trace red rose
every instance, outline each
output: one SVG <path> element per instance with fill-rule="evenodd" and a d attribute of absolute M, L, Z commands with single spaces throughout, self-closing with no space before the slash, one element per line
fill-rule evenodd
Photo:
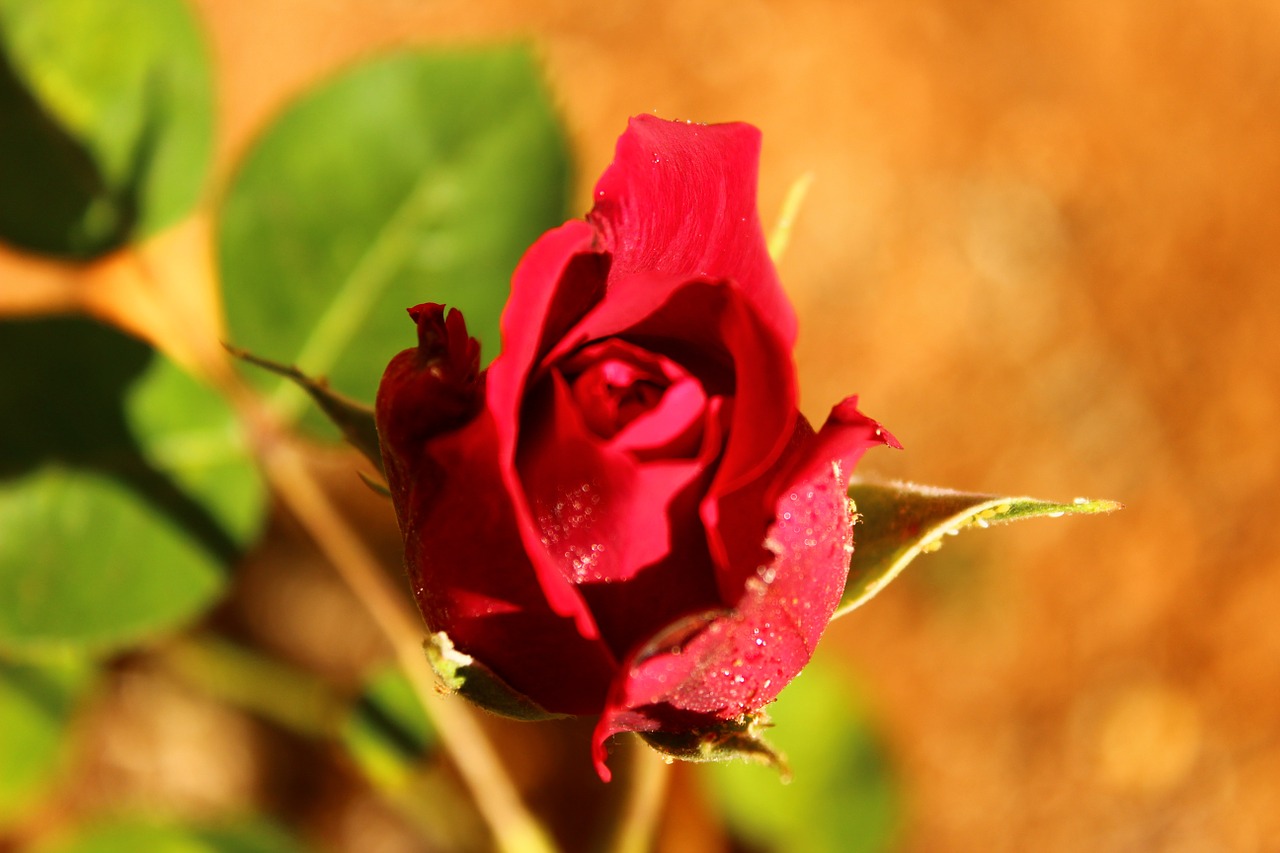
<path fill-rule="evenodd" d="M 502 320 L 503 350 L 486 372 L 460 313 L 429 303 L 411 309 L 420 342 L 391 361 L 378 392 L 377 417 L 387 474 L 406 545 L 407 565 L 426 623 L 540 707 L 556 713 L 600 714 L 593 753 L 603 779 L 606 738 L 623 731 L 674 734 L 714 730 L 761 709 L 806 665 L 843 591 L 852 547 L 852 518 L 846 494 L 848 472 L 867 447 L 896 441 L 845 399 L 816 434 L 797 410 L 792 350 L 797 324 L 768 255 L 754 200 L 760 133 L 747 124 L 703 125 L 633 118 L 596 190 L 593 212 L 544 235 L 522 258 Z"/>

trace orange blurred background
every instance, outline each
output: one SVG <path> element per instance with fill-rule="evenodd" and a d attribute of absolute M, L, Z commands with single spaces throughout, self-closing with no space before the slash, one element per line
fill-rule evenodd
<path fill-rule="evenodd" d="M 862 684 L 884 729 L 907 796 L 904 851 L 1268 851 L 1280 833 L 1280 538 L 1277 295 L 1280 290 L 1280 6 L 1269 0 L 1122 0 L 1076 3 L 706 0 L 651 5 L 574 0 L 201 0 L 195 4 L 212 42 L 220 110 L 216 172 L 224 177 L 274 111 L 325 73 L 394 46 L 529 40 L 541 58 L 577 155 L 580 209 L 631 113 L 706 121 L 747 120 L 764 130 L 761 213 L 770 222 L 795 178 L 814 177 L 780 270 L 802 320 L 798 357 L 805 413 L 820 420 L 830 404 L 851 391 L 905 443 L 905 452 L 871 454 L 862 473 L 1003 494 L 1119 498 L 1128 508 L 1114 517 L 1034 523 L 962 538 L 923 560 L 872 603 L 832 626 L 819 656 Z M 714 850 L 722 839 L 677 807 L 666 821 L 665 850 Z M 308 601 L 348 619 L 341 595 L 321 584 Z M 246 765 L 228 785 L 288 785 Z M 291 548 L 286 524 L 259 562 Z M 377 646 L 356 636 L 343 654 Z M 399 849 L 389 828 L 379 849 Z"/>

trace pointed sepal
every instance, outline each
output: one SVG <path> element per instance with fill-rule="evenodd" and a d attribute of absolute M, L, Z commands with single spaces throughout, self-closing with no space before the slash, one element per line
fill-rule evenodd
<path fill-rule="evenodd" d="M 1117 501 L 1080 498 L 1064 503 L 1025 497 L 1006 497 L 967 493 L 935 487 L 900 482 L 880 483 L 854 482 L 848 490 L 860 523 L 855 528 L 853 557 L 844 593 L 833 618 L 843 615 L 864 604 L 892 581 L 919 555 L 938 550 L 946 537 L 971 528 L 985 528 L 1027 518 L 1106 513 L 1123 508 Z"/>
<path fill-rule="evenodd" d="M 669 759 L 699 763 L 724 762 L 739 760 L 771 766 L 777 770 L 784 781 L 789 780 L 791 775 L 785 757 L 770 745 L 762 733 L 772 725 L 764 710 L 712 727 L 683 732 L 639 732 L 641 738 L 651 747 Z"/>
<path fill-rule="evenodd" d="M 379 472 L 383 474 L 383 464 L 378 433 L 376 427 L 374 409 L 332 389 L 325 379 L 309 377 L 294 366 L 281 364 L 228 344 L 223 344 L 230 354 L 243 361 L 290 380 L 307 393 L 348 442 L 371 462 Z"/>

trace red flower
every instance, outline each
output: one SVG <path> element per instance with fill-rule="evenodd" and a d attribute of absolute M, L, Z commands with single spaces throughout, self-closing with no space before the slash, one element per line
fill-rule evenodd
<path fill-rule="evenodd" d="M 593 751 L 603 779 L 606 738 L 623 730 L 675 734 L 713 730 L 760 710 L 806 665 L 843 591 L 853 542 L 846 477 L 867 447 L 896 441 L 845 399 L 816 434 L 797 410 L 792 349 L 797 323 L 768 256 L 754 201 L 760 133 L 745 124 L 702 125 L 633 118 L 597 188 L 592 213 L 546 234 L 522 258 L 502 320 L 503 351 L 484 373 L 460 313 L 429 303 L 410 310 L 419 330 L 419 347 L 400 353 L 388 367 L 378 394 L 377 417 L 389 483 L 405 539 L 407 565 L 426 623 L 548 712 L 601 715 Z"/>

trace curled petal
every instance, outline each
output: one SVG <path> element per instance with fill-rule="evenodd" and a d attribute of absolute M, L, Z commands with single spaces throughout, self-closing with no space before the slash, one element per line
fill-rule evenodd
<path fill-rule="evenodd" d="M 740 123 L 709 125 L 665 121 L 646 114 L 633 118 L 617 144 L 614 161 L 597 183 L 591 220 L 602 233 L 604 247 L 614 255 L 609 294 L 633 285 L 630 275 L 725 279 L 735 282 L 789 351 L 796 337 L 796 318 L 777 278 L 758 217 L 756 195 L 761 133 L 750 125 Z"/>
<path fill-rule="evenodd" d="M 813 441 L 807 443 L 802 451 L 793 455 L 794 460 L 781 478 L 803 479 L 834 463 L 847 477 L 866 450 L 883 445 L 898 449 L 902 448 L 901 443 L 876 421 L 861 413 L 857 408 L 858 396 L 849 396 L 833 407 L 827 419 Z M 785 483 L 780 483 L 777 488 L 785 488 Z"/>
<path fill-rule="evenodd" d="M 744 583 L 742 596 L 733 608 L 684 621 L 628 659 L 613 682 L 605 711 L 595 731 L 594 752 L 598 773 L 607 778 L 604 744 L 611 735 L 625 731 L 685 731 L 711 728 L 764 707 L 807 664 L 840 598 L 847 575 L 852 544 L 852 518 L 846 494 L 847 482 L 837 465 L 829 464 L 823 468 L 805 468 L 803 476 L 786 484 L 775 505 L 776 520 L 769 529 L 767 544 L 774 558 Z M 803 421 L 797 429 L 799 447 L 814 439 L 812 431 Z"/>

